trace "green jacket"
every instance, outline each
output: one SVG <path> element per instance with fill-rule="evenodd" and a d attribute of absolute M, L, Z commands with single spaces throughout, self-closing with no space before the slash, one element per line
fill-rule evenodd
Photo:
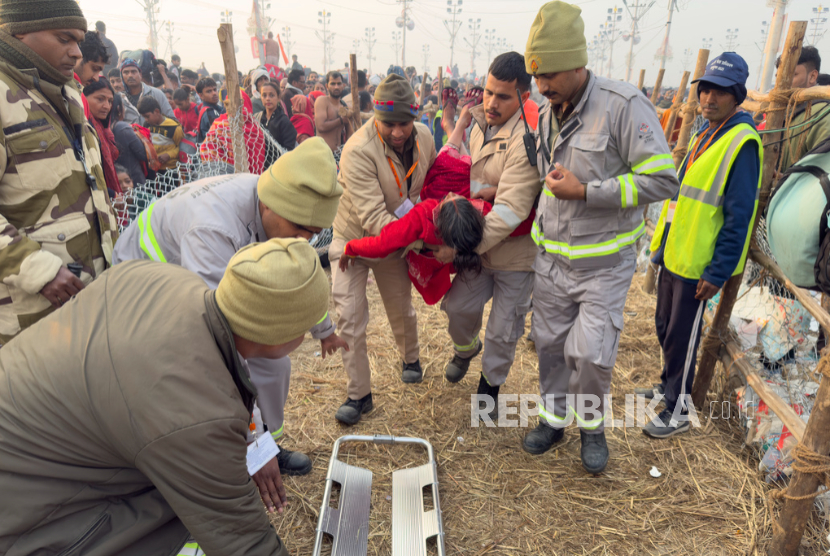
<path fill-rule="evenodd" d="M 0 348 L 0 554 L 11 556 L 38 555 L 133 556 L 177 554 L 190 533 L 208 555 L 285 556 L 289 555 L 268 519 L 246 464 L 247 436 L 255 390 L 237 352 L 231 330 L 203 279 L 180 266 L 130 260 L 109 270 L 76 297 Z"/>
<path fill-rule="evenodd" d="M 83 263 L 81 281 L 89 283 L 110 265 L 112 252 L 117 235 L 117 222 L 108 198 L 97 137 L 84 115 L 81 95 L 74 80 L 61 88 L 39 79 L 35 70 L 19 70 L 0 59 L 0 150 L 0 196 L 0 344 L 6 343 L 17 334 L 52 311 L 51 303 L 38 292 L 56 276 L 60 267 L 73 262 Z M 76 159 L 72 141 L 67 134 L 66 129 L 82 135 L 84 159 L 98 182 L 94 188 L 88 184 L 83 164 Z"/>
<path fill-rule="evenodd" d="M 785 171 L 825 139 L 830 138 L 830 112 L 816 122 L 804 127 L 792 129 L 786 136 L 790 139 L 783 143 L 781 156 L 783 161 L 781 171 Z M 804 122 L 807 102 L 796 107 L 790 128 Z M 813 102 L 810 119 L 816 117 L 821 111 L 830 107 L 830 103 L 824 102 Z M 799 150 L 802 139 L 804 140 L 803 147 Z"/>

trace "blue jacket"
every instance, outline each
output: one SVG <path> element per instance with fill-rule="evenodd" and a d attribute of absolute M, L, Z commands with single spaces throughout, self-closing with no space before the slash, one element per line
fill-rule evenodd
<path fill-rule="evenodd" d="M 702 275 L 702 279 L 720 288 L 732 275 L 740 260 L 748 231 L 751 225 L 760 172 L 760 158 L 755 142 L 747 142 L 738 154 L 728 176 L 725 188 L 723 209 L 724 219 L 723 225 L 718 235 L 712 260 Z M 739 111 L 714 137 L 713 143 L 738 124 L 745 123 L 755 127 L 751 114 Z M 663 265 L 663 252 L 670 229 L 670 223 L 664 231 L 661 247 L 652 258 L 653 263 Z M 702 135 L 701 144 L 705 144 L 716 129 L 710 127 L 707 120 L 697 134 Z M 677 174 L 681 184 L 685 176 L 686 160 Z M 681 280 L 691 283 L 699 282 L 677 276 Z"/>
<path fill-rule="evenodd" d="M 205 102 L 200 108 L 200 113 L 203 106 L 207 108 L 201 117 L 197 142 L 203 142 L 213 123 L 218 117 L 226 112 L 224 106 L 221 102 L 217 104 L 212 104 Z"/>

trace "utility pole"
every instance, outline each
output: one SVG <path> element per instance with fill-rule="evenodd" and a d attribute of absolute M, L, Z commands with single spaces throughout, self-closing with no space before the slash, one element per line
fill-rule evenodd
<path fill-rule="evenodd" d="M 471 50 L 471 73 L 475 73 L 475 60 L 478 54 L 478 44 L 481 38 L 480 32 L 480 25 L 481 19 L 479 18 L 475 20 L 469 18 L 468 28 L 471 34 L 471 40 L 464 39 Z"/>
<path fill-rule="evenodd" d="M 612 61 L 614 44 L 617 39 L 617 23 L 622 21 L 622 9 L 615 6 L 613 9 L 609 7 L 606 24 L 606 30 L 610 25 L 610 32 L 608 36 L 609 46 L 609 57 L 607 77 L 611 79 L 611 74 L 613 67 L 613 59 Z"/>
<path fill-rule="evenodd" d="M 812 8 L 812 10 L 814 17 L 810 19 L 810 23 L 813 27 L 811 46 L 815 46 L 820 39 L 823 38 L 824 33 L 823 28 L 828 20 L 826 16 L 830 12 L 830 8 L 820 6 Z M 820 29 L 822 33 L 819 33 Z"/>
<path fill-rule="evenodd" d="M 372 73 L 372 69 L 371 65 L 374 58 L 372 53 L 373 47 L 376 43 L 375 34 L 375 27 L 369 28 L 365 28 L 364 38 L 363 40 L 367 47 L 368 54 L 367 56 L 368 62 L 368 67 L 369 73 Z"/>
<path fill-rule="evenodd" d="M 164 24 L 167 35 L 167 45 L 166 58 L 169 60 L 174 53 L 174 45 L 179 41 L 173 38 L 174 34 L 174 23 L 168 20 Z"/>
<path fill-rule="evenodd" d="M 668 15 L 664 40 L 662 45 L 661 52 L 659 52 L 661 61 L 659 69 L 665 69 L 665 66 L 669 51 L 669 39 L 672 21 L 672 17 L 675 10 L 679 11 L 676 5 L 676 0 L 669 0 Z"/>
<path fill-rule="evenodd" d="M 786 17 L 786 10 L 789 0 L 769 0 L 767 5 L 774 8 L 770 29 L 764 51 L 764 64 L 761 79 L 761 88 L 758 90 L 763 93 L 769 91 L 772 85 L 772 81 L 775 67 L 775 63 L 778 52 L 782 34 L 782 31 Z"/>
<path fill-rule="evenodd" d="M 447 30 L 450 34 L 451 44 L 451 55 L 449 67 L 452 69 L 454 67 L 453 63 L 454 55 L 454 45 L 457 34 L 463 22 L 456 18 L 462 13 L 462 0 L 447 0 L 447 12 L 452 15 L 452 21 L 444 20 L 443 22 Z"/>
<path fill-rule="evenodd" d="M 731 28 L 727 30 L 725 37 L 727 41 L 726 45 L 721 45 L 726 52 L 733 52 L 740 45 L 736 43 L 738 36 L 739 28 L 731 29 Z"/>
<path fill-rule="evenodd" d="M 629 82 L 631 78 L 631 74 L 634 61 L 633 49 L 636 44 L 639 44 L 640 40 L 638 29 L 638 24 L 648 11 L 654 4 L 656 0 L 652 0 L 649 4 L 639 4 L 629 5 L 627 1 L 622 0 L 631 18 L 631 30 L 630 35 L 623 35 L 623 40 L 630 40 L 631 42 L 628 57 L 625 81 Z M 636 2 L 639 0 L 633 0 Z"/>
<path fill-rule="evenodd" d="M 149 45 L 151 50 L 155 55 L 159 54 L 158 45 L 157 17 L 159 9 L 160 0 L 135 0 L 145 11 L 147 18 L 147 22 L 149 29 Z"/>
<path fill-rule="evenodd" d="M 392 37 L 395 47 L 395 65 L 400 66 L 399 61 L 400 46 L 401 36 L 401 31 L 392 31 Z"/>
<path fill-rule="evenodd" d="M 293 50 L 295 43 L 291 39 L 291 28 L 286 26 L 282 28 L 281 38 L 284 46 L 290 59 L 293 54 Z"/>
<path fill-rule="evenodd" d="M 253 33 L 257 39 L 264 39 L 267 35 L 267 31 L 270 27 L 271 19 L 265 16 L 265 10 L 270 9 L 270 5 L 263 0 L 256 0 L 254 4 L 254 29 L 249 28 L 249 33 Z M 266 54 L 263 42 L 257 42 L 257 51 L 260 63 L 263 67 L 266 62 Z"/>
<path fill-rule="evenodd" d="M 335 33 L 330 33 L 328 29 L 331 22 L 331 13 L 325 10 L 318 12 L 318 24 L 322 25 L 322 31 L 314 31 L 318 38 L 323 44 L 323 67 L 324 73 L 328 73 L 328 65 L 333 58 L 332 46 Z"/>
<path fill-rule="evenodd" d="M 414 29 L 414 21 L 409 18 L 409 9 L 408 4 L 413 0 L 397 0 L 397 2 L 403 5 L 401 17 L 397 18 L 396 23 L 397 27 L 402 28 L 401 55 L 401 66 L 405 69 L 406 65 L 406 61 L 405 57 L 406 53 L 406 33 L 407 29 L 411 31 Z"/>
<path fill-rule="evenodd" d="M 702 47 L 700 47 L 704 50 L 711 50 L 713 45 L 713 39 L 711 38 L 703 38 L 702 41 Z"/>
<path fill-rule="evenodd" d="M 230 26 L 230 29 L 232 29 L 232 24 L 233 12 L 226 9 L 220 12 L 221 22 L 222 24 L 226 24 Z M 239 51 L 239 46 L 234 43 L 234 54 L 237 54 Z M 231 42 L 235 42 L 231 38 Z"/>
<path fill-rule="evenodd" d="M 759 88 L 761 77 L 763 71 L 764 61 L 764 45 L 766 42 L 769 33 L 770 25 L 766 20 L 762 22 L 761 36 L 761 40 L 759 43 L 755 43 L 757 48 L 762 52 L 761 59 L 759 64 L 758 75 L 756 82 L 756 90 Z"/>
<path fill-rule="evenodd" d="M 689 48 L 684 49 L 683 66 L 684 70 L 689 67 L 689 64 L 693 55 L 694 55 L 694 51 Z"/>
<path fill-rule="evenodd" d="M 423 57 L 424 55 L 423 70 L 425 72 L 429 72 L 429 45 L 425 43 L 422 47 Z"/>
<path fill-rule="evenodd" d="M 485 41 L 485 47 L 487 54 L 487 66 L 489 71 L 493 51 L 496 45 L 495 40 L 495 29 L 485 29 L 484 37 Z"/>

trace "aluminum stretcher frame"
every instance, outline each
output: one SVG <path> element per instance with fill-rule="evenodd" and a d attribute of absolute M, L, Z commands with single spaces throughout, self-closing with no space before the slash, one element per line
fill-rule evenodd
<path fill-rule="evenodd" d="M 347 435 L 337 439 L 334 444 L 326 478 L 326 483 L 312 556 L 320 556 L 324 534 L 332 535 L 332 556 L 365 556 L 367 552 L 371 494 L 372 472 L 360 467 L 349 465 L 337 459 L 340 447 L 345 442 L 371 442 L 375 444 L 416 444 L 426 448 L 429 462 L 421 466 L 394 471 L 392 475 L 392 556 L 427 556 L 426 541 L 435 536 L 438 556 L 445 556 L 444 534 L 439 500 L 437 466 L 431 444 L 424 439 L 386 435 Z M 337 509 L 329 507 L 333 481 L 341 485 L 339 504 Z M 422 489 L 431 484 L 433 509 L 425 512 Z"/>

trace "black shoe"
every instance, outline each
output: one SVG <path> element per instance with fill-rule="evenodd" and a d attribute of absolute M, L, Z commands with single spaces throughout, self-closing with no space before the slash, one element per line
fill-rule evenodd
<path fill-rule="evenodd" d="M 522 447 L 527 452 L 534 455 L 538 455 L 547 451 L 556 443 L 562 440 L 564 436 L 564 429 L 551 427 L 540 422 L 535 429 L 528 433 L 524 438 Z"/>
<path fill-rule="evenodd" d="M 664 408 L 657 417 L 657 418 L 651 421 L 644 426 L 643 431 L 645 434 L 654 438 L 667 438 L 680 433 L 686 432 L 690 430 L 690 422 L 686 419 L 672 422 L 673 412 L 667 408 Z M 686 417 L 685 413 L 681 416 Z"/>
<path fill-rule="evenodd" d="M 335 418 L 342 423 L 348 425 L 353 425 L 358 423 L 361 419 L 362 414 L 367 413 L 373 409 L 372 394 L 370 393 L 358 400 L 349 399 L 336 411 Z"/>
<path fill-rule="evenodd" d="M 403 383 L 420 383 L 423 379 L 423 371 L 418 359 L 416 362 L 407 364 L 408 363 L 403 363 L 402 378 Z"/>
<path fill-rule="evenodd" d="M 636 396 L 642 396 L 646 399 L 653 399 L 659 395 L 661 396 L 665 394 L 664 389 L 661 383 L 656 383 L 650 388 L 635 388 L 634 392 Z"/>
<path fill-rule="evenodd" d="M 498 395 L 500 386 L 491 386 L 487 381 L 483 373 L 482 373 L 480 377 L 477 393 L 480 396 L 489 396 L 495 401 L 495 407 L 488 414 L 493 423 L 498 422 Z M 479 411 L 480 410 L 486 407 L 486 398 L 484 399 L 479 399 L 478 404 Z"/>
<path fill-rule="evenodd" d="M 597 434 L 587 434 L 580 429 L 581 445 L 581 458 L 584 469 L 588 472 L 594 474 L 601 473 L 605 468 L 607 464 L 609 453 L 604 432 Z"/>
<path fill-rule="evenodd" d="M 281 475 L 294 476 L 299 476 L 308 474 L 312 469 L 312 461 L 308 456 L 302 453 L 288 450 L 280 446 L 280 451 L 277 455 L 277 459 Z"/>
<path fill-rule="evenodd" d="M 445 375 L 447 380 L 452 383 L 456 383 L 463 379 L 469 368 L 471 362 L 481 351 L 484 345 L 479 341 L 476 348 L 470 357 L 465 359 L 456 354 L 447 365 L 445 369 Z"/>

